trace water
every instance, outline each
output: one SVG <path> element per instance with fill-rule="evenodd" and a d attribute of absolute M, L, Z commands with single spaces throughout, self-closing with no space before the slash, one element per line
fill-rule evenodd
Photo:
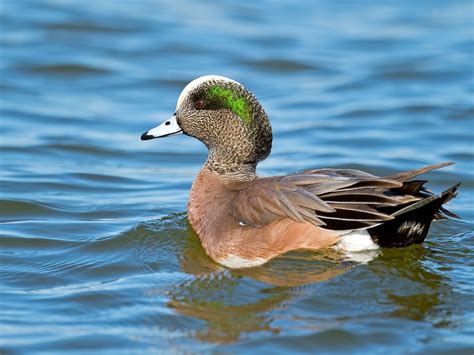
<path fill-rule="evenodd" d="M 474 349 L 473 255 L 474 249 L 473 24 L 473 6 L 471 1 L 367 2 L 326 1 L 297 3 L 289 1 L 234 2 L 124 1 L 24 1 L 2 0 L 0 4 L 1 196 L 0 353 L 19 352 L 87 351 L 116 353 L 173 352 L 274 352 L 279 351 L 361 353 L 472 353 Z M 241 81 L 257 95 L 270 115 L 275 137 L 272 156 L 259 167 L 259 175 L 281 174 L 316 167 L 353 167 L 382 175 L 451 159 L 456 165 L 427 175 L 435 192 L 462 180 L 461 194 L 449 207 L 464 219 L 435 223 L 424 246 L 384 251 L 367 265 L 351 262 L 334 253 L 293 252 L 258 268 L 233 272 L 209 261 L 186 220 L 185 207 L 190 185 L 207 154 L 202 144 L 184 136 L 146 142 L 140 141 L 140 134 L 169 117 L 184 84 L 203 74 L 221 74 Z"/>

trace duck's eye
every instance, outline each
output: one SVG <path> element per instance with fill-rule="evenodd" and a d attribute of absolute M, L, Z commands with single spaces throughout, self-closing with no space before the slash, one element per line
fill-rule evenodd
<path fill-rule="evenodd" d="M 205 106 L 206 105 L 205 100 L 201 99 L 200 99 L 194 102 L 194 104 L 195 108 L 198 109 L 203 109 Z"/>

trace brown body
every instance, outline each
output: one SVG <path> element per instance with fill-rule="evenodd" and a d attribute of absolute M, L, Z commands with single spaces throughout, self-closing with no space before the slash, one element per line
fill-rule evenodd
<path fill-rule="evenodd" d="M 299 223 L 289 218 L 278 219 L 263 226 L 255 226 L 241 225 L 231 213 L 238 194 L 248 188 L 253 182 L 241 182 L 229 181 L 205 168 L 203 168 L 195 179 L 190 194 L 188 205 L 188 217 L 191 225 L 198 235 L 205 251 L 215 261 L 226 266 L 235 267 L 256 266 L 288 251 L 299 249 L 320 249 L 334 245 L 339 239 L 338 234 L 318 227 L 308 222 Z M 240 266 L 234 265 L 241 262 Z"/>

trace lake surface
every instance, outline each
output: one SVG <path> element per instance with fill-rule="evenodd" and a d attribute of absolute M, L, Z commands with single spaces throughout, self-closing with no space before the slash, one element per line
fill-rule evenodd
<path fill-rule="evenodd" d="M 0 222 L 0 353 L 44 353 L 74 351 L 78 353 L 273 353 L 280 352 L 335 353 L 472 354 L 474 350 L 474 131 L 473 88 L 474 11 L 472 1 L 321 2 L 261 1 L 254 5 L 246 2 L 116 1 L 0 1 L 0 117 L 1 175 Z M 462 180 L 460 195 L 449 207 L 463 219 L 435 222 L 424 245 L 383 251 L 368 263 L 355 263 L 334 252 L 294 252 L 251 270 L 226 270 L 208 259 L 186 220 L 186 204 L 189 188 L 208 153 L 202 144 L 186 136 L 142 142 L 139 135 L 172 115 L 178 95 L 189 81 L 203 74 L 223 74 L 244 83 L 259 98 L 270 117 L 274 133 L 273 154 L 258 167 L 260 176 L 288 173 L 315 167 L 359 168 L 381 175 L 443 161 L 455 161 L 456 165 L 426 175 L 436 193 Z"/>

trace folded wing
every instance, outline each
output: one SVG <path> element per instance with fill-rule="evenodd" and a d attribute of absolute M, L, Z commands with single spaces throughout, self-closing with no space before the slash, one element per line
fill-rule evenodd
<path fill-rule="evenodd" d="M 238 192 L 232 204 L 231 212 L 234 217 L 241 225 L 262 226 L 282 218 L 289 218 L 297 222 L 308 222 L 320 227 L 335 230 L 352 230 L 372 227 L 394 218 L 412 205 L 416 206 L 423 200 L 435 195 L 423 187 L 424 181 L 419 180 L 413 181 L 408 180 L 428 171 L 449 165 L 449 163 L 443 163 L 382 178 L 361 171 L 349 169 L 325 169 L 311 170 L 292 175 L 259 179 L 250 183 Z"/>

